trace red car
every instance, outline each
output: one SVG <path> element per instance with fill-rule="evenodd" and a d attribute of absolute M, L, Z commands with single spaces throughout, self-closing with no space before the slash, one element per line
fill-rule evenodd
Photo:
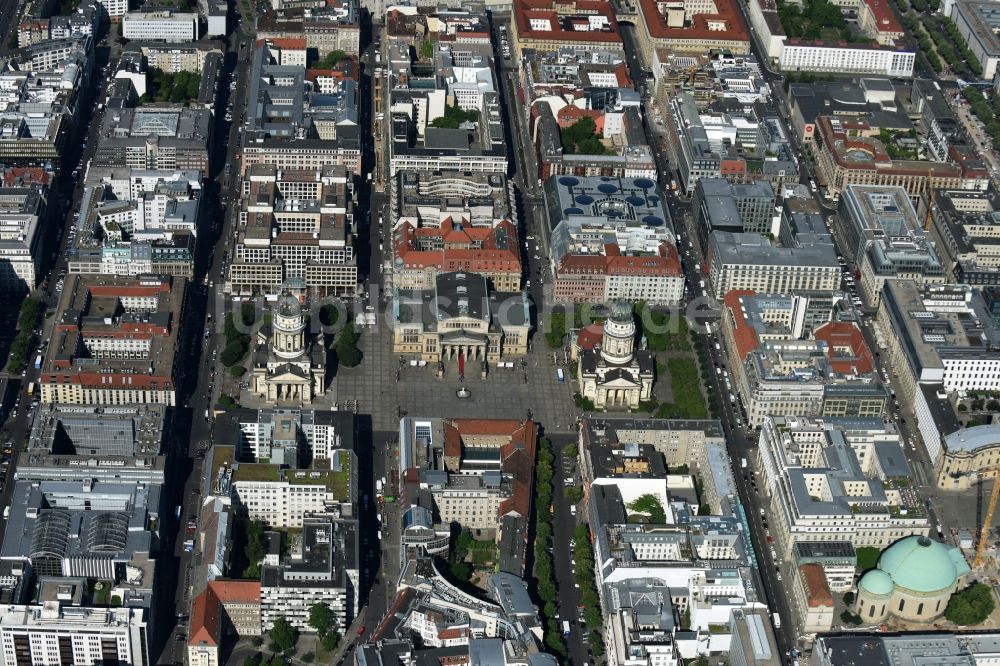
<path fill-rule="evenodd" d="M 364 635 L 365 631 L 365 625 L 361 625 L 357 631 L 357 634 L 359 637 Z"/>

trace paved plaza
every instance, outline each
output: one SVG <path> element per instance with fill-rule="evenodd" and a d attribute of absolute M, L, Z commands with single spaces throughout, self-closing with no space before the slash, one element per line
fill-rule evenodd
<path fill-rule="evenodd" d="M 357 412 L 371 414 L 375 431 L 396 429 L 401 409 L 407 414 L 434 417 L 525 418 L 528 412 L 549 431 L 570 431 L 579 412 L 573 405 L 574 370 L 564 365 L 565 383 L 558 382 L 551 352 L 547 351 L 541 336 L 536 336 L 533 349 L 522 368 L 521 359 L 514 359 L 515 369 L 501 369 L 491 366 L 486 379 L 480 379 L 480 363 L 467 363 L 465 382 L 459 380 L 458 361 L 446 362 L 444 377 L 438 378 L 434 364 L 412 367 L 407 361 L 401 367 L 398 355 L 392 354 L 392 331 L 384 325 L 378 327 L 362 329 L 359 346 L 365 357 L 357 368 L 338 368 L 330 389 L 331 399 L 343 404 L 349 400 L 357 400 Z M 461 400 L 456 394 L 465 385 L 471 396 Z"/>

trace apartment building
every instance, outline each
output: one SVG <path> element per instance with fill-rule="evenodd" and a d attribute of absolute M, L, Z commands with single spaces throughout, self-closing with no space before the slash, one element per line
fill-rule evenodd
<path fill-rule="evenodd" d="M 334 621 L 328 629 L 344 636 L 359 611 L 360 576 L 358 524 L 356 520 L 333 519 L 325 517 L 308 517 L 304 519 L 301 532 L 294 535 L 274 535 L 291 540 L 289 554 L 282 557 L 277 565 L 266 564 L 262 567 L 260 588 L 261 620 L 263 630 L 268 631 L 281 616 L 299 631 L 311 633 L 316 632 L 309 622 L 311 606 L 320 603 L 326 604 L 333 613 Z"/>
<path fill-rule="evenodd" d="M 96 663 L 111 659 L 136 666 L 146 666 L 156 661 L 148 652 L 149 639 L 148 609 L 127 607 L 113 608 L 75 607 L 53 601 L 38 605 L 7 605 L 0 613 L 0 645 L 3 651 L 4 663 L 42 663 L 79 662 Z"/>
<path fill-rule="evenodd" d="M 58 314 L 39 379 L 42 403 L 122 405 L 127 404 L 175 404 L 175 356 L 179 346 L 186 279 L 146 275 L 133 278 L 69 275 L 57 309 Z"/>
<path fill-rule="evenodd" d="M 766 419 L 761 429 L 759 453 L 756 461 L 771 508 L 771 531 L 775 538 L 775 547 L 784 559 L 790 557 L 795 544 L 800 542 L 849 541 L 855 548 L 865 546 L 882 548 L 905 536 L 926 534 L 930 524 L 920 498 L 903 493 L 894 479 L 903 477 L 908 488 L 910 469 L 892 464 L 892 460 L 904 460 L 898 435 L 879 418 L 838 423 L 835 419 L 788 418 L 773 416 Z M 883 459 L 882 465 L 872 464 L 874 456 Z M 875 442 L 888 442 L 888 447 L 877 447 Z"/>
<path fill-rule="evenodd" d="M 901 399 L 913 400 L 921 385 L 938 385 L 945 391 L 1000 391 L 1000 332 L 986 311 L 981 294 L 966 285 L 920 285 L 908 280 L 891 280 L 886 282 L 875 323 L 878 339 L 899 379 L 896 392 Z"/>
<path fill-rule="evenodd" d="M 140 40 L 170 42 L 192 42 L 198 39 L 198 13 L 176 13 L 167 9 L 158 11 L 145 11 L 129 12 L 124 15 L 121 22 L 122 38 L 129 40 Z"/>
<path fill-rule="evenodd" d="M 222 51 L 217 43 L 209 42 L 197 42 L 185 44 L 167 44 L 144 41 L 133 41 L 126 45 L 124 52 L 139 51 L 146 59 L 147 66 L 171 73 L 177 73 L 183 71 L 200 74 L 204 69 L 207 56 L 213 52 L 221 55 Z"/>
<path fill-rule="evenodd" d="M 353 295 L 357 288 L 357 265 L 354 249 L 354 202 L 356 197 L 352 176 L 348 168 L 329 165 L 312 170 L 292 170 L 270 165 L 253 165 L 248 168 L 243 181 L 234 257 L 229 265 L 224 288 L 226 292 L 241 296 L 263 295 L 276 296 L 287 291 L 313 297 Z"/>
<path fill-rule="evenodd" d="M 45 241 L 40 227 L 45 215 L 46 197 L 47 188 L 35 187 L 0 187 L 0 293 L 15 293 L 33 290 L 37 282 L 36 272 L 40 265 Z"/>
<path fill-rule="evenodd" d="M 950 146 L 966 144 L 965 134 L 961 123 L 947 101 L 938 82 L 926 79 L 915 79 L 911 88 L 910 103 L 920 115 L 920 120 L 927 133 L 927 146 L 933 158 L 938 161 L 947 161 Z"/>
<path fill-rule="evenodd" d="M 275 528 L 302 528 L 305 517 L 337 510 L 346 518 L 355 514 L 353 506 L 357 499 L 357 458 L 352 450 L 340 450 L 327 461 L 318 462 L 306 469 L 293 468 L 271 463 L 236 462 L 234 446 L 216 447 L 211 469 L 216 470 L 213 492 L 217 494 L 231 494 L 251 520 L 258 519 Z"/>
<path fill-rule="evenodd" d="M 523 574 L 528 524 L 534 479 L 533 472 L 537 430 L 533 421 L 477 419 L 432 419 L 408 416 L 400 421 L 399 455 L 401 475 L 421 479 L 420 484 L 430 492 L 435 510 L 443 524 L 456 523 L 476 534 L 493 536 L 499 545 L 499 569 L 519 576 Z M 419 489 L 407 482 L 403 496 L 415 497 Z"/>
<path fill-rule="evenodd" d="M 336 456 L 339 450 L 354 450 L 355 434 L 355 424 L 352 412 L 324 410 L 272 409 L 246 409 L 232 410 L 217 418 L 215 427 L 226 434 L 225 441 L 236 442 L 236 453 L 239 459 L 248 460 L 278 462 L 294 467 L 298 467 L 299 448 L 304 440 L 310 459 L 327 461 Z"/>

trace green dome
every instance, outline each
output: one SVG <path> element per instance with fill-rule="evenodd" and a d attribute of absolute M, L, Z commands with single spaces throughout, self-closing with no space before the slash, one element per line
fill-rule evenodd
<path fill-rule="evenodd" d="M 911 536 L 899 540 L 882 552 L 877 564 L 878 569 L 886 573 L 895 585 L 915 592 L 930 593 L 941 591 L 954 585 L 959 576 L 967 572 L 968 567 L 962 558 L 960 567 L 956 562 L 951 548 L 942 543 L 923 536 Z M 956 553 L 960 559 L 962 554 Z"/>
<path fill-rule="evenodd" d="M 865 590 L 871 594 L 880 596 L 889 594 L 893 591 L 894 587 L 893 581 L 887 573 L 878 569 L 872 569 L 865 573 L 859 581 L 859 588 Z"/>

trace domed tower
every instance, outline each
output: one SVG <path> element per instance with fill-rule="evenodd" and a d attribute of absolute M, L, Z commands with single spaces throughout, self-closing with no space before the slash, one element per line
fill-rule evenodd
<path fill-rule="evenodd" d="M 305 346 L 305 319 L 298 301 L 295 297 L 287 294 L 280 298 L 274 313 L 272 324 L 273 328 L 272 345 L 273 351 L 276 356 L 286 359 L 293 359 L 298 357 L 303 353 Z"/>
<path fill-rule="evenodd" d="M 602 358 L 610 365 L 622 365 L 627 364 L 633 359 L 636 330 L 632 309 L 628 303 L 616 300 L 612 307 L 610 316 L 604 325 L 601 352 Z"/>

